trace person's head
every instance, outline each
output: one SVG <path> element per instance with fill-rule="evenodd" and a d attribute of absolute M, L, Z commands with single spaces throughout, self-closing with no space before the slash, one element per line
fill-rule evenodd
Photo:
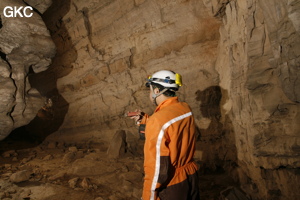
<path fill-rule="evenodd" d="M 162 100 L 172 97 L 176 96 L 176 92 L 182 84 L 181 77 L 182 76 L 172 71 L 166 70 L 162 70 L 155 73 L 151 76 L 149 76 L 146 85 L 148 87 L 150 87 L 150 98 L 153 103 L 157 105 L 158 104 L 157 100 L 161 99 Z"/>

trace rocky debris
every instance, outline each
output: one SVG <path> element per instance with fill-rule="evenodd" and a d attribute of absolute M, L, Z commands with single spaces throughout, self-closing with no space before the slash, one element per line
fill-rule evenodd
<path fill-rule="evenodd" d="M 2 154 L 3 157 L 6 158 L 10 158 L 11 156 L 15 156 L 14 157 L 18 155 L 16 151 L 14 150 L 9 150 L 11 151 L 7 151 Z"/>
<path fill-rule="evenodd" d="M 20 188 L 19 187 L 15 185 L 10 182 L 4 180 L 0 180 L 0 198 L 1 200 L 16 199 L 16 200 L 20 199 L 24 199 L 28 198 L 31 193 L 30 189 L 26 189 Z"/>
<path fill-rule="evenodd" d="M 68 181 L 69 186 L 72 188 L 76 188 L 79 178 L 77 177 L 75 178 L 73 178 Z"/>
<path fill-rule="evenodd" d="M 108 156 L 111 158 L 117 158 L 124 155 L 126 152 L 126 132 L 123 130 L 118 130 L 114 135 L 110 143 L 109 147 L 107 151 Z"/>
<path fill-rule="evenodd" d="M 75 146 L 71 147 L 70 146 L 68 150 L 71 152 L 75 152 L 74 153 L 78 151 L 77 147 Z"/>
<path fill-rule="evenodd" d="M 13 161 L 15 162 L 19 160 L 18 159 L 17 157 L 13 157 L 12 160 Z"/>
<path fill-rule="evenodd" d="M 108 156 L 106 151 L 100 151 L 96 148 L 91 148 L 87 149 L 73 145 L 62 149 L 54 148 L 48 148 L 48 144 L 43 144 L 37 148 L 14 151 L 8 151 L 6 155 L 11 154 L 18 153 L 20 160 L 12 163 L 12 157 L 4 158 L 0 157 L 0 195 L 4 198 L 13 198 L 46 199 L 50 200 L 65 199 L 81 199 L 82 195 L 87 200 L 94 200 L 95 198 L 112 199 L 130 199 L 135 200 L 140 199 L 143 173 L 142 162 L 142 158 L 134 158 L 130 155 L 124 154 L 122 158 L 112 160 Z M 74 155 L 71 162 L 66 162 L 66 158 L 70 153 Z M 72 194 L 69 196 L 63 196 L 68 193 Z M 26 163 L 21 161 L 26 159 Z M 5 187 L 1 185 L 2 183 L 6 185 Z M 3 163 L 6 158 L 6 164 Z"/>
<path fill-rule="evenodd" d="M 27 163 L 28 162 L 36 157 L 36 155 L 31 155 L 27 157 L 22 159 L 21 162 L 23 164 Z"/>
<path fill-rule="evenodd" d="M 251 200 L 251 198 L 247 197 L 247 195 L 239 189 L 235 187 L 230 187 L 221 192 L 221 195 L 222 199 L 227 200 Z"/>
<path fill-rule="evenodd" d="M 23 171 L 19 171 L 15 173 L 13 173 L 10 177 L 10 181 L 14 183 L 19 183 L 24 181 L 28 181 L 30 179 L 32 172 L 25 170 L 21 170 Z"/>
<path fill-rule="evenodd" d="M 51 149 L 55 149 L 57 147 L 57 143 L 55 142 L 49 142 L 47 146 L 47 148 Z"/>
<path fill-rule="evenodd" d="M 49 181 L 53 181 L 61 179 L 64 179 L 66 175 L 66 172 L 65 171 L 62 171 L 58 172 L 59 173 L 53 175 L 48 178 Z"/>
<path fill-rule="evenodd" d="M 69 164 L 75 160 L 76 154 L 73 152 L 69 152 L 65 154 L 63 158 L 63 162 L 67 164 Z"/>
<path fill-rule="evenodd" d="M 92 186 L 91 182 L 89 178 L 83 178 L 83 179 L 80 184 L 80 186 L 84 189 L 88 189 L 92 187 Z"/>
<path fill-rule="evenodd" d="M 50 160 L 54 158 L 53 155 L 48 155 L 44 157 L 43 160 L 47 160 L 45 161 Z"/>
<path fill-rule="evenodd" d="M 77 159 L 82 158 L 84 156 L 84 152 L 82 150 L 78 150 L 77 147 L 73 146 L 68 148 L 68 152 L 66 152 L 63 158 L 63 163 L 64 161 L 67 165 L 68 164 L 72 162 Z"/>
<path fill-rule="evenodd" d="M 59 199 L 90 200 L 100 199 L 109 200 L 139 200 L 142 194 L 143 176 L 143 157 L 139 156 L 135 156 L 127 152 L 121 157 L 113 159 L 109 158 L 106 150 L 101 151 L 102 147 L 94 147 L 89 144 L 87 149 L 82 145 L 62 145 L 61 148 L 48 148 L 48 143 L 46 142 L 39 146 L 31 149 L 18 150 L 19 161 L 13 162 L 11 158 L 0 157 L 0 197 L 14 199 L 40 199 L 55 200 Z M 233 183 L 228 183 L 229 177 L 221 178 L 217 177 L 217 180 L 205 182 L 203 177 L 201 177 L 201 184 L 203 188 L 202 196 L 209 194 L 215 198 L 202 198 L 203 200 L 208 199 L 217 199 L 221 191 Z M 30 172 L 30 176 L 23 179 L 23 182 L 13 183 L 10 179 L 14 173 L 17 178 L 16 174 L 25 173 L 25 171 Z M 76 155 L 71 163 L 66 163 L 64 160 L 65 155 L 69 153 L 78 153 L 81 152 L 82 156 L 78 157 Z M 53 159 L 43 159 L 51 155 L 53 155 Z M 25 163 L 20 162 L 24 159 L 29 161 Z M 227 183 L 223 187 L 223 181 Z M 228 192 L 222 194 L 227 196 Z M 207 188 L 208 184 L 212 188 Z"/>
<path fill-rule="evenodd" d="M 139 182 L 143 180 L 143 174 L 141 172 L 130 171 L 120 174 L 120 178 L 125 180 L 125 181 L 129 183 L 133 183 L 138 181 Z"/>

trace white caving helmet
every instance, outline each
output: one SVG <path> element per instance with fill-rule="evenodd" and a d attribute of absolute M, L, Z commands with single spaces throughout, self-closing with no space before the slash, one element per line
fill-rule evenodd
<path fill-rule="evenodd" d="M 172 71 L 166 70 L 161 70 L 148 77 L 147 81 L 146 86 L 149 87 L 151 83 L 155 83 L 160 85 L 167 89 L 171 90 L 172 91 L 177 91 L 182 84 L 181 75 L 176 73 Z"/>
<path fill-rule="evenodd" d="M 156 98 L 168 90 L 173 91 L 171 92 L 176 92 L 182 84 L 182 82 L 181 75 L 172 71 L 166 70 L 161 70 L 148 77 L 146 85 L 148 87 L 150 87 L 151 83 L 153 83 L 158 84 L 164 88 L 164 89 L 157 94 L 153 94 L 152 96 L 154 104 L 156 104 L 157 106 L 156 99 Z"/>

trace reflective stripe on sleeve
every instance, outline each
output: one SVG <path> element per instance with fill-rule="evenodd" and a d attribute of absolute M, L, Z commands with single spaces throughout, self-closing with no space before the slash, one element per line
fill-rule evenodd
<path fill-rule="evenodd" d="M 151 187 L 151 195 L 150 200 L 154 200 L 155 195 L 155 191 L 158 179 L 160 167 L 160 152 L 161 142 L 164 135 L 165 130 L 172 124 L 183 119 L 192 115 L 192 112 L 190 112 L 183 115 L 177 117 L 173 119 L 172 119 L 164 124 L 161 129 L 159 133 L 156 145 L 156 156 L 155 171 L 154 176 Z"/>

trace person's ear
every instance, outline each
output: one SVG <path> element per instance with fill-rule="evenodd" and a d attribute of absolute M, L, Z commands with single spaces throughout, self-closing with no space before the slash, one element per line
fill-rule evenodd
<path fill-rule="evenodd" d="M 158 94 L 160 92 L 158 88 L 156 88 L 152 91 L 154 91 L 154 94 Z"/>

